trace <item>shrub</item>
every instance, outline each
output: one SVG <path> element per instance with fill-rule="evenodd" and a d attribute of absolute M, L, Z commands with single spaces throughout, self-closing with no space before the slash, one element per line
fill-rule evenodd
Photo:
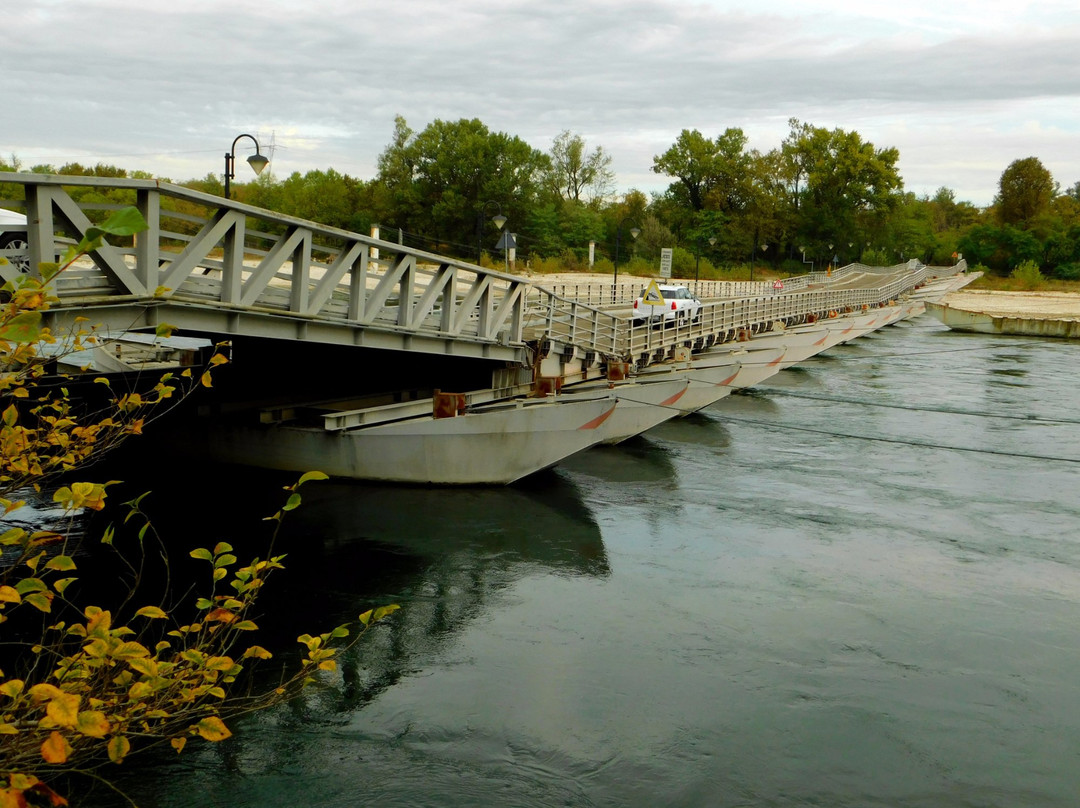
<path fill-rule="evenodd" d="M 1061 264 L 1054 268 L 1051 273 L 1052 277 L 1060 280 L 1073 281 L 1080 280 L 1080 263 L 1068 263 Z"/>
<path fill-rule="evenodd" d="M 1044 284 L 1045 279 L 1038 266 L 1034 261 L 1027 260 L 1022 262 L 1013 269 L 1009 276 L 1013 280 L 1018 282 L 1022 288 L 1036 288 L 1040 287 Z"/>
<path fill-rule="evenodd" d="M 213 742 L 229 738 L 228 717 L 281 702 L 319 671 L 334 669 L 335 643 L 351 633 L 345 625 L 316 636 L 305 634 L 297 639 L 307 651 L 298 671 L 266 692 L 233 693 L 248 660 L 266 659 L 270 652 L 247 641 L 256 627 L 251 612 L 269 576 L 282 565 L 272 551 L 242 564 L 227 543 L 191 551 L 191 557 L 206 562 L 206 590 L 185 602 L 169 603 L 170 594 L 141 587 L 147 548 L 157 536 L 137 497 L 129 503 L 120 530 L 110 526 L 101 534 L 101 545 L 114 552 L 104 572 L 114 602 L 93 603 L 77 583 L 76 541 L 68 531 L 14 527 L 0 533 L 0 627 L 8 653 L 0 664 L 0 806 L 67 805 L 45 779 L 64 772 L 88 772 L 105 762 L 122 763 L 134 747 L 168 743 L 179 753 L 192 737 Z M 77 471 L 121 440 L 138 434 L 148 413 L 198 384 L 211 385 L 211 369 L 228 361 L 216 352 L 197 381 L 190 368 L 177 376 L 167 373 L 147 392 L 114 392 L 103 378 L 109 398 L 106 409 L 85 414 L 63 386 L 52 384 L 40 347 L 58 341 L 42 324 L 42 312 L 55 302 L 45 284 L 102 243 L 105 235 L 129 236 L 146 228 L 135 208 L 120 210 L 69 250 L 62 263 L 40 265 L 41 280 L 26 274 L 3 286 L 7 299 L 0 313 L 0 508 L 6 516 L 24 506 L 24 491 L 38 491 L 57 475 Z M 52 498 L 66 514 L 104 509 L 109 484 L 73 481 L 57 489 Z M 300 505 L 300 485 L 326 476 L 312 471 L 287 488 L 286 503 L 269 519 L 278 526 L 285 513 Z M 76 350 L 94 340 L 92 333 L 80 332 L 69 336 L 64 349 Z M 398 608 L 389 605 L 359 616 L 364 628 Z M 116 580 L 128 577 L 128 591 L 115 592 Z"/>

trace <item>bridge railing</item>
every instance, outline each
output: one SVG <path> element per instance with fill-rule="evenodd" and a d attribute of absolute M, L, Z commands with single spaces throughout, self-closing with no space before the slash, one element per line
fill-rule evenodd
<path fill-rule="evenodd" d="M 150 227 L 128 243 L 106 245 L 90 255 L 86 266 L 64 273 L 54 284 L 62 305 L 83 311 L 94 306 L 179 304 L 237 313 L 258 313 L 267 322 L 312 322 L 522 348 L 527 340 L 551 340 L 598 355 L 647 361 L 679 345 L 703 346 L 727 339 L 739 328 L 761 330 L 775 321 L 794 322 L 808 314 L 878 303 L 898 296 L 926 279 L 927 269 L 908 265 L 880 269 L 881 282 L 870 289 L 832 288 L 853 273 L 880 270 L 854 265 L 786 280 L 784 294 L 771 294 L 771 282 L 696 282 L 698 296 L 717 299 L 704 306 L 698 321 L 660 329 L 632 325 L 628 317 L 605 311 L 588 296 L 585 301 L 536 287 L 526 279 L 408 247 L 154 181 L 29 174 L 5 174 L 2 182 L 23 187 L 31 264 L 53 259 L 70 241 L 79 239 L 108 206 L 78 204 L 71 193 L 80 186 L 137 206 Z M 617 298 L 627 305 L 647 281 L 638 277 L 615 288 Z M 269 327 L 258 336 L 279 335 Z"/>
<path fill-rule="evenodd" d="M 3 175 L 4 184 L 23 186 L 31 272 L 43 261 L 51 261 L 104 215 L 101 205 L 79 206 L 71 191 L 88 186 L 136 205 L 148 223 L 148 229 L 126 243 L 106 245 L 89 255 L 89 261 L 62 274 L 53 285 L 62 305 L 86 307 L 143 301 L 150 303 L 176 302 L 364 327 L 377 327 L 480 342 L 521 343 L 527 280 L 429 253 L 156 181 L 12 173 Z"/>

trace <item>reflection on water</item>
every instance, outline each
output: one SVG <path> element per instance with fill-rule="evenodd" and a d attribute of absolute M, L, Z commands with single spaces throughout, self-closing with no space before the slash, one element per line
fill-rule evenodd
<path fill-rule="evenodd" d="M 1080 540 L 1080 418 L 1074 384 L 1060 369 L 1078 366 L 1080 345 L 954 335 L 936 327 L 891 328 L 770 381 L 769 387 L 815 395 L 733 395 L 692 418 L 674 420 L 624 445 L 592 450 L 514 488 L 441 490 L 326 484 L 307 487 L 302 508 L 286 524 L 288 607 L 268 615 L 283 638 L 322 619 L 329 625 L 377 603 L 400 602 L 404 608 L 345 655 L 341 671 L 276 714 L 253 717 L 226 745 L 196 748 L 124 783 L 145 806 L 600 806 L 1007 806 L 1072 807 L 1080 785 L 1075 752 L 1080 746 Z M 991 418 L 988 413 L 1056 417 L 1057 423 Z"/>

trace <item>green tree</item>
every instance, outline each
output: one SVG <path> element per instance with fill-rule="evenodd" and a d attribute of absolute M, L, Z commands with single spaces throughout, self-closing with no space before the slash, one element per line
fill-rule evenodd
<path fill-rule="evenodd" d="M 414 134 L 399 115 L 393 140 L 380 157 L 377 181 L 386 187 L 380 198 L 384 205 L 377 213 L 383 222 L 442 240 L 444 248 L 468 253 L 475 242 L 477 224 L 481 209 L 488 200 L 498 202 L 511 230 L 521 227 L 538 196 L 543 174 L 548 169 L 549 159 L 516 136 L 491 131 L 478 119 L 451 121 L 435 120 L 422 131 Z"/>
<path fill-rule="evenodd" d="M 582 201 L 582 195 L 588 195 L 586 201 L 600 201 L 613 191 L 616 176 L 611 168 L 612 157 L 599 145 L 590 152 L 583 137 L 564 129 L 554 140 L 548 156 L 550 163 L 546 176 L 547 185 L 563 199 L 576 202 Z"/>
<path fill-rule="evenodd" d="M 792 118 L 790 134 L 781 147 L 782 176 L 786 183 L 787 196 L 793 212 L 796 240 L 820 257 L 830 258 L 828 244 L 838 245 L 862 240 L 867 234 L 881 229 L 896 209 L 901 199 L 902 180 L 897 170 L 899 151 L 894 148 L 877 148 L 855 132 L 810 126 Z"/>
<path fill-rule="evenodd" d="M 668 191 L 677 202 L 693 211 L 703 210 L 707 207 L 725 211 L 739 208 L 745 203 L 747 191 L 747 175 L 751 157 L 746 151 L 747 138 L 741 129 L 729 128 L 716 139 L 709 139 L 696 130 L 682 130 L 675 143 L 661 155 L 654 156 L 652 171 L 679 180 Z"/>
<path fill-rule="evenodd" d="M 1001 175 L 999 182 L 999 192 L 995 200 L 997 216 L 1000 223 L 1017 225 L 1025 227 L 1048 209 L 1052 199 L 1056 196 L 1057 186 L 1051 174 L 1035 156 L 1013 161 Z"/>

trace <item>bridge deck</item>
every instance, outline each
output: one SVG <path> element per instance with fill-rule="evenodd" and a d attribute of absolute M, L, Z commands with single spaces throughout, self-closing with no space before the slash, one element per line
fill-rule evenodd
<path fill-rule="evenodd" d="M 109 332 L 149 329 L 166 322 L 188 333 L 255 337 L 491 359 L 531 368 L 536 355 L 554 350 L 592 362 L 615 359 L 643 364 L 663 359 L 679 346 L 701 349 L 734 338 L 739 331 L 767 331 L 777 321 L 788 324 L 898 298 L 931 277 L 961 268 L 934 269 L 911 264 L 885 269 L 857 265 L 787 280 L 781 295 L 757 283 L 738 288 L 697 284 L 706 304 L 698 321 L 657 329 L 631 325 L 626 310 L 610 309 L 610 301 L 625 307 L 642 282 L 549 290 L 523 278 L 155 181 L 17 174 L 4 175 L 4 182 L 24 189 L 31 268 L 53 259 L 105 214 L 110 206 L 79 206 L 70 194 L 73 188 L 91 186 L 115 196 L 127 195 L 147 221 L 148 229 L 126 244 L 109 244 L 90 254 L 84 264 L 66 271 L 52 285 L 61 302 L 48 312 L 49 324 L 58 332 L 84 317 Z M 8 280 L 16 270 L 8 265 L 0 271 Z"/>

